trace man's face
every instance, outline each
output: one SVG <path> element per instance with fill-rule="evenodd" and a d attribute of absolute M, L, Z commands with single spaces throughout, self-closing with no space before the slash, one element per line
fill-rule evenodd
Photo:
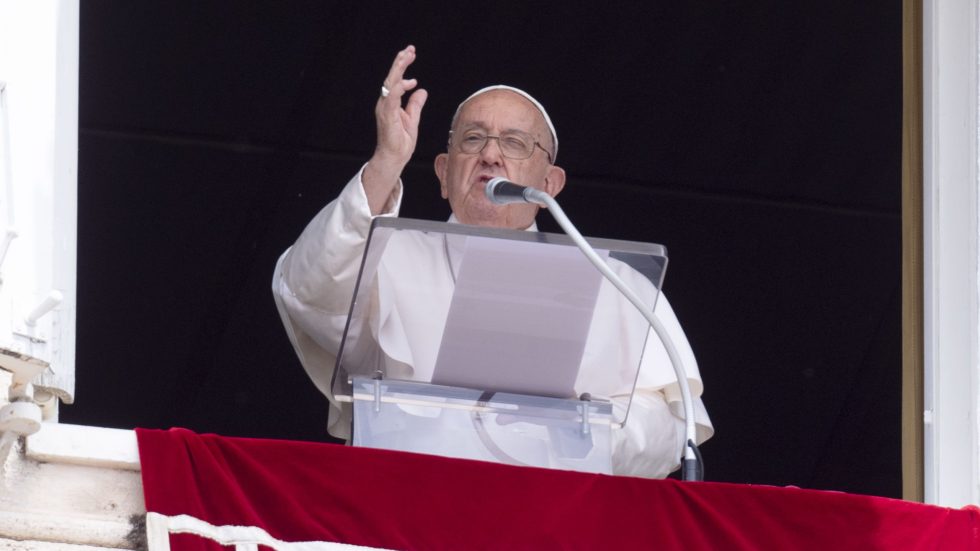
<path fill-rule="evenodd" d="M 515 183 L 540 189 L 554 197 L 564 186 L 564 170 L 550 164 L 547 154 L 536 146 L 531 157 L 521 160 L 507 158 L 502 154 L 497 140 L 489 139 L 481 152 L 468 154 L 460 151 L 455 141 L 469 130 L 478 130 L 490 136 L 498 136 L 502 133 L 515 130 L 531 135 L 549 152 L 554 151 L 549 131 L 542 115 L 533 104 L 518 94 L 504 90 L 494 90 L 482 94 L 468 101 L 461 110 L 453 130 L 453 140 L 448 153 L 440 154 L 435 160 L 435 169 L 440 182 L 442 197 L 448 200 L 455 216 L 461 223 L 486 226 L 523 229 L 532 223 L 539 207 L 530 203 L 493 204 L 485 196 L 485 186 L 490 179 L 500 176 Z"/>

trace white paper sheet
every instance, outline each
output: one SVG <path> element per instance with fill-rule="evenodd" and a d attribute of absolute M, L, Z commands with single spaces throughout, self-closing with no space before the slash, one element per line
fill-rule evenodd
<path fill-rule="evenodd" d="M 560 397 L 574 397 L 573 389 L 592 320 L 602 276 L 574 246 L 555 245 L 475 237 L 466 238 L 456 272 L 456 285 L 432 379 L 432 383 L 499 391 Z M 605 259 L 608 251 L 596 251 Z"/>

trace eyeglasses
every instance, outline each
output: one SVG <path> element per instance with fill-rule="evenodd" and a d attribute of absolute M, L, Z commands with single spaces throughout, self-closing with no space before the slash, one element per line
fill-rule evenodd
<path fill-rule="evenodd" d="M 549 164 L 552 158 L 551 154 L 536 141 L 532 135 L 516 130 L 503 132 L 498 136 L 491 136 L 481 131 L 470 130 L 460 134 L 459 139 L 454 141 L 454 132 L 450 131 L 449 145 L 455 144 L 461 153 L 476 154 L 483 151 L 490 139 L 496 139 L 500 150 L 504 157 L 516 160 L 528 159 L 533 155 L 535 147 L 540 148 L 548 157 Z"/>

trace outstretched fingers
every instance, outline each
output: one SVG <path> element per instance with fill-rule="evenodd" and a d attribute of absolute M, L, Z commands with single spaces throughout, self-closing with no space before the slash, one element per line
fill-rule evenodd
<path fill-rule="evenodd" d="M 400 101 L 405 92 L 417 85 L 417 82 L 412 83 L 415 79 L 405 79 L 404 76 L 406 70 L 416 58 L 415 46 L 410 45 L 398 52 L 382 84 L 383 87 L 381 100 L 391 100 L 385 102 L 391 105 L 396 105 L 400 106 Z M 386 97 L 383 90 L 387 89 L 388 93 Z"/>

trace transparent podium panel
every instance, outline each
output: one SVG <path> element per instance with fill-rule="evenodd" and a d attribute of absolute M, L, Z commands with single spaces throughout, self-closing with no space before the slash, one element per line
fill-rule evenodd
<path fill-rule="evenodd" d="M 401 381 L 355 378 L 353 384 L 354 422 L 353 445 L 488 461 L 507 464 L 611 474 L 611 437 L 612 409 L 609 403 L 487 392 L 477 390 Z"/>
<path fill-rule="evenodd" d="M 354 377 L 374 378 L 379 372 L 386 383 L 405 381 L 507 394 L 537 396 L 575 402 L 586 393 L 596 402 L 631 398 L 648 338 L 656 339 L 646 319 L 594 268 L 566 235 L 479 227 L 397 218 L 377 218 L 373 223 L 357 281 L 346 326 L 339 346 L 332 384 L 333 395 L 340 401 L 354 401 Z M 640 297 L 648 308 L 654 308 L 667 264 L 666 250 L 661 245 L 614 240 L 588 239 L 600 255 Z M 476 438 L 487 433 L 485 419 L 439 407 L 440 416 L 411 418 L 404 416 L 397 422 L 446 427 L 465 426 Z M 501 435 L 524 429 L 494 422 L 490 426 Z M 629 405 L 613 412 L 613 425 L 625 423 Z M 473 419 L 483 422 L 481 433 Z M 419 439 L 424 431 L 413 431 Z M 384 438 L 398 439 L 397 433 Z"/>

